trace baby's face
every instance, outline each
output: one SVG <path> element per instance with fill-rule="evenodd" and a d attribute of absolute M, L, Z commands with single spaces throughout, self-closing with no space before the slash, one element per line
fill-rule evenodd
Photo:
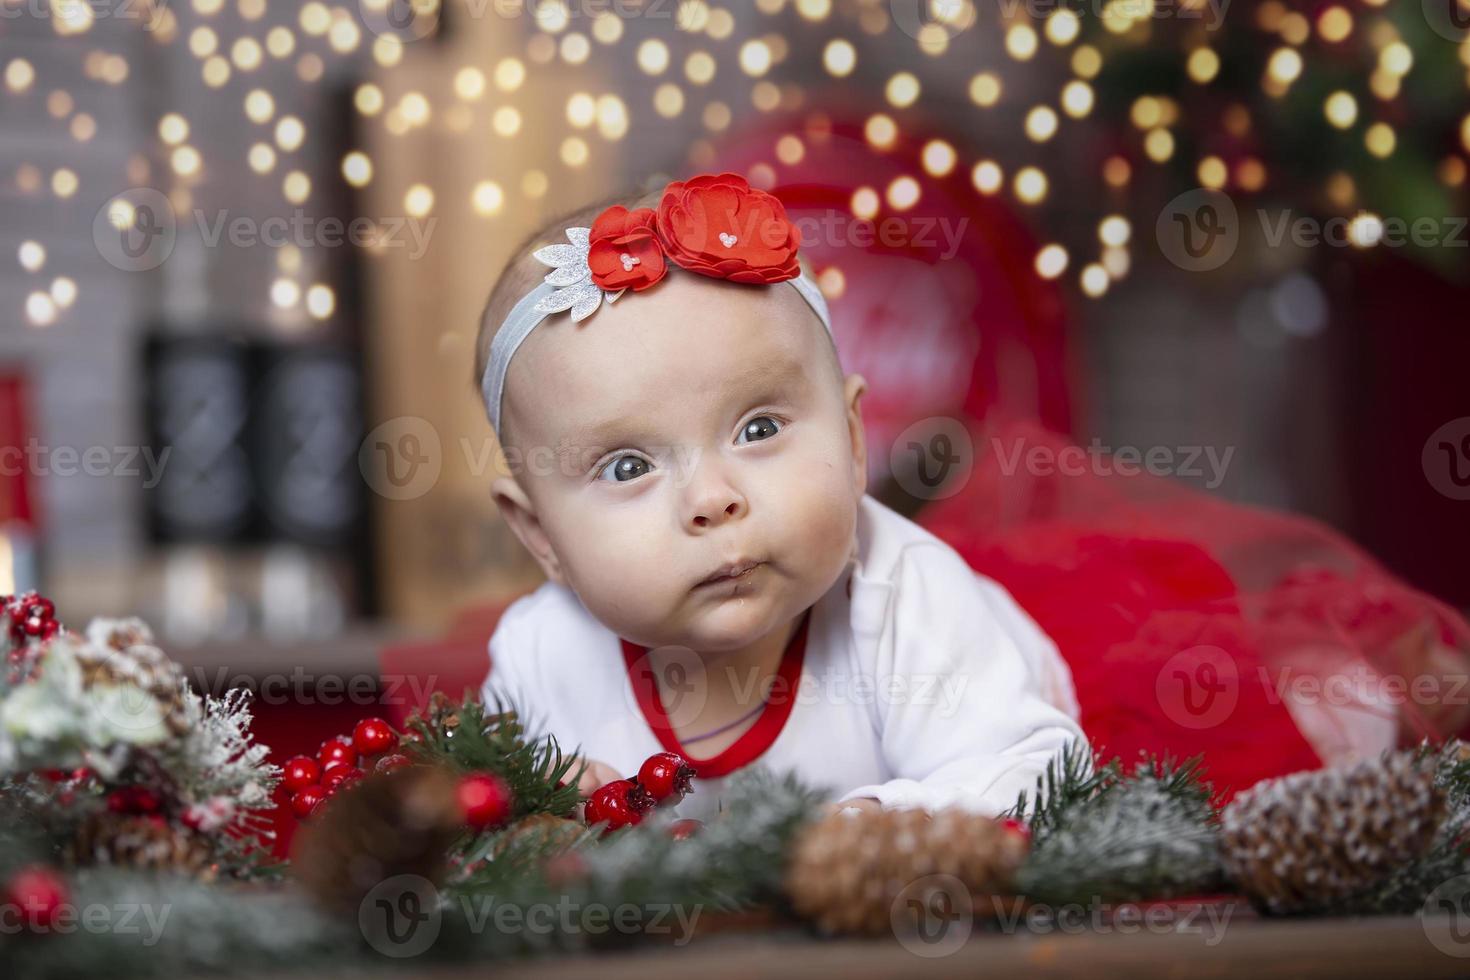
<path fill-rule="evenodd" d="M 841 377 L 822 325 L 790 285 L 750 286 L 675 272 L 647 292 L 628 293 L 576 326 L 565 315 L 547 320 L 523 344 L 510 371 L 504 412 L 512 446 L 526 461 L 517 475 L 529 512 L 506 514 L 550 574 L 572 588 L 592 614 L 621 636 L 648 647 L 678 645 L 709 654 L 741 649 L 794 618 L 835 583 L 852 551 L 858 503 L 865 489 L 865 458 L 858 404 L 863 379 Z"/>

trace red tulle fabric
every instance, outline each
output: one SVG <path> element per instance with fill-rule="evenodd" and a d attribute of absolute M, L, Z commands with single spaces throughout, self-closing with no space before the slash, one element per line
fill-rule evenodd
<path fill-rule="evenodd" d="M 1057 643 L 1073 674 L 1084 729 L 1097 750 L 1129 760 L 1142 751 L 1188 758 L 1200 753 L 1223 799 L 1264 778 L 1345 761 L 1398 745 L 1466 733 L 1470 714 L 1470 632 L 1462 615 L 1402 583 L 1342 537 L 1311 520 L 1230 503 L 1161 476 L 1117 474 L 1104 457 L 1084 467 L 1027 466 L 1017 447 L 1052 461 L 1070 441 L 1028 423 L 991 423 L 975 434 L 975 471 L 960 491 L 921 510 L 918 521 L 959 550 L 973 568 L 1000 581 Z"/>

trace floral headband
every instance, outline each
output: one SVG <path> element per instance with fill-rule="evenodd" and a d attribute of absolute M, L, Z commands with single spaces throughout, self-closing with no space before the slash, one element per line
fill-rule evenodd
<path fill-rule="evenodd" d="M 589 228 L 566 228 L 567 243 L 553 244 L 534 251 L 534 257 L 554 270 L 513 307 L 493 340 L 481 388 L 493 428 L 499 437 L 503 392 L 509 365 L 517 349 L 547 316 L 570 309 L 573 323 L 594 314 L 604 299 L 612 304 L 628 289 L 638 292 L 652 287 L 664 278 L 671 264 L 694 273 L 735 282 L 766 285 L 790 281 L 831 333 L 830 315 L 818 286 L 802 272 L 797 259 L 799 236 L 780 201 L 769 193 L 751 188 L 745 179 L 730 172 L 672 182 L 665 188 L 657 208 L 628 209 L 619 205 L 604 210 Z"/>

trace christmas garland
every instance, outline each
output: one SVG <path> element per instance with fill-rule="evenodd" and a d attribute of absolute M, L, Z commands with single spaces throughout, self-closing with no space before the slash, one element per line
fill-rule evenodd
<path fill-rule="evenodd" d="M 399 732 L 378 718 L 277 770 L 250 737 L 248 695 L 196 696 L 139 621 L 101 621 L 79 636 L 60 627 L 48 602 L 33 595 L 0 602 L 7 667 L 0 695 L 0 939 L 8 976 L 155 975 L 374 964 L 406 956 L 449 962 L 687 939 L 720 928 L 804 929 L 817 934 L 929 934 L 964 904 L 978 929 L 1070 906 L 1243 893 L 1263 914 L 1414 914 L 1470 870 L 1465 840 L 1470 814 L 1470 754 L 1458 743 L 1388 754 L 1382 760 L 1266 781 L 1219 808 L 1197 762 L 1099 760 L 1081 748 L 1062 754 L 1005 818 L 959 812 L 824 810 L 820 791 L 753 767 L 730 779 L 727 808 L 710 823 L 676 819 L 671 806 L 699 783 L 682 759 L 660 752 L 632 776 L 580 798 L 581 762 L 551 739 L 529 740 L 512 706 L 436 697 Z M 304 822 L 288 869 L 267 864 L 263 821 L 278 780 Z"/>

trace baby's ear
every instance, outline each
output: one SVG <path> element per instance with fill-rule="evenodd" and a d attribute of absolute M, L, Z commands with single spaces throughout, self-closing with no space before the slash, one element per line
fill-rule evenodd
<path fill-rule="evenodd" d="M 554 549 L 539 520 L 533 504 L 515 479 L 511 477 L 498 477 L 492 483 L 492 495 L 503 516 L 516 536 L 532 555 L 540 566 L 548 579 L 559 584 L 565 584 L 561 574 L 560 565 Z"/>
<path fill-rule="evenodd" d="M 844 397 L 854 465 L 854 485 L 858 495 L 865 493 L 867 480 L 867 460 L 865 432 L 861 414 L 860 399 L 867 389 L 866 380 L 860 375 L 855 373 L 847 376 L 844 383 Z"/>

